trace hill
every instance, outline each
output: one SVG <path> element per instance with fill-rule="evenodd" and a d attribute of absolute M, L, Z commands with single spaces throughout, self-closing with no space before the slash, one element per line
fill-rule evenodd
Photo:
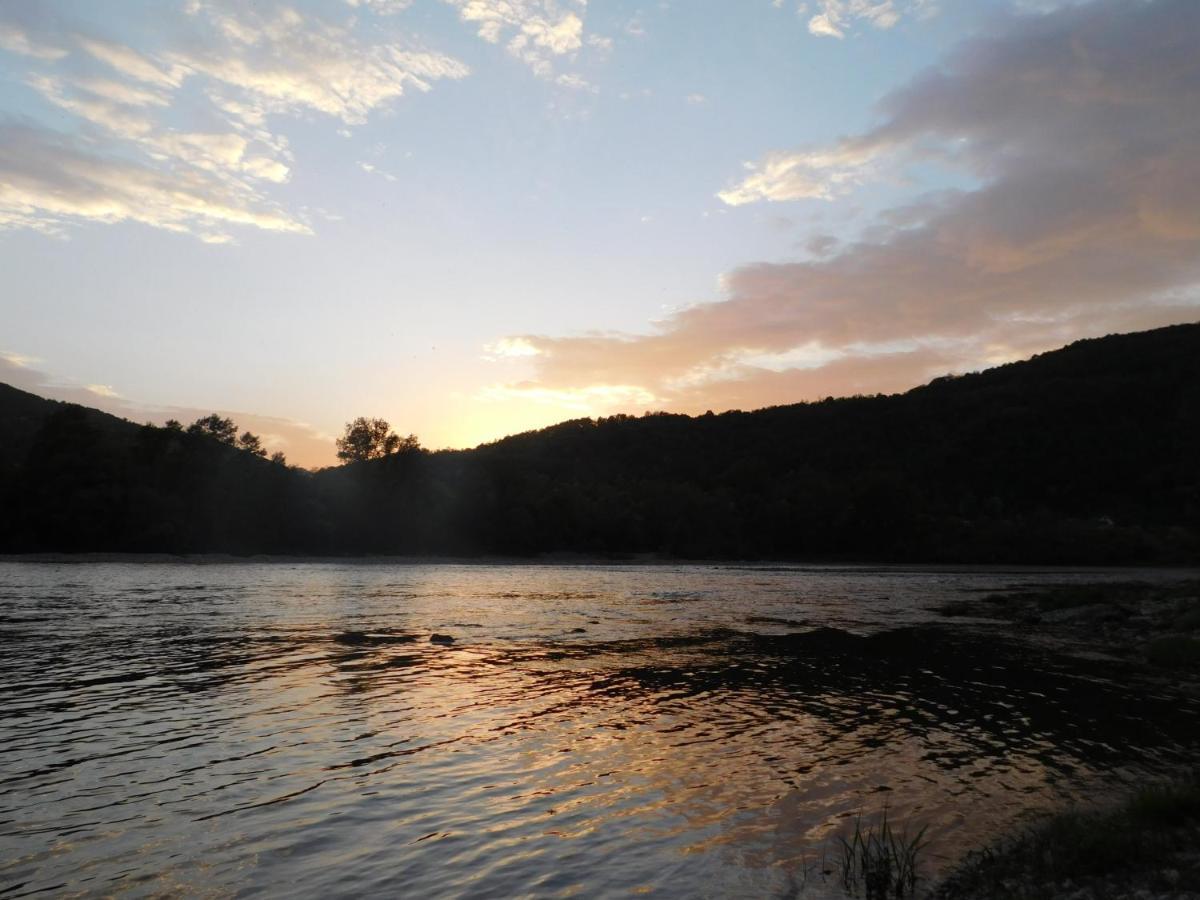
<path fill-rule="evenodd" d="M 0 384 L 0 504 L 6 512 L 0 519 L 0 552 L 280 552 L 297 547 L 298 526 L 282 532 L 281 519 L 294 514 L 291 502 L 299 502 L 307 476 L 206 436 L 131 422 L 94 409 L 46 399 Z"/>
<path fill-rule="evenodd" d="M 74 406 L 63 402 L 43 398 L 0 383 L 0 442 L 0 469 L 14 470 L 24 463 L 39 431 L 47 419 Z M 75 407 L 84 410 L 82 414 L 92 426 L 100 430 L 130 438 L 136 431 L 137 425 L 98 410 Z"/>
<path fill-rule="evenodd" d="M 114 431 L 96 430 L 94 452 L 49 462 L 36 448 L 8 477 L 7 505 L 32 522 L 49 502 L 77 509 L 80 478 L 90 479 L 89 512 L 108 522 L 103 531 L 65 543 L 61 516 L 46 528 L 12 528 L 0 538 L 4 550 L 64 549 L 320 553 L 479 554 L 654 554 L 679 557 L 1007 562 L 1184 562 L 1200 557 L 1200 324 L 1095 339 L 976 374 L 943 378 L 900 395 L 848 398 L 696 417 L 663 413 L 570 421 L 465 451 L 413 452 L 310 474 L 254 461 L 143 427 L 131 446 Z M 0 393 L 0 427 L 21 418 L 28 433 L 36 403 Z M 43 445 L 61 410 L 45 418 L 33 440 Z M 74 467 L 76 481 L 63 478 L 61 466 Z"/>

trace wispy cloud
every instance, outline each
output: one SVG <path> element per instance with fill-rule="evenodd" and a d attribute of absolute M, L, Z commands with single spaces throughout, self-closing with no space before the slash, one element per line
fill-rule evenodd
<path fill-rule="evenodd" d="M 391 15 L 405 11 L 412 5 L 412 0 L 345 0 L 352 7 L 367 9 L 385 15 Z"/>
<path fill-rule="evenodd" d="M 270 130 L 269 119 L 315 113 L 356 125 L 409 90 L 428 91 L 437 80 L 465 78 L 469 69 L 457 60 L 404 39 L 363 40 L 355 29 L 355 13 L 348 6 L 340 21 L 307 15 L 280 3 L 244 7 L 201 0 L 189 0 L 182 9 L 163 11 L 187 25 L 188 40 L 151 48 L 129 46 L 76 28 L 57 28 L 51 36 L 19 21 L 27 8 L 12 6 L 0 13 L 0 47 L 29 61 L 25 82 L 51 104 L 75 117 L 77 129 L 58 132 L 30 122 L 6 122 L 2 127 L 10 138 L 0 152 L 0 226 L 65 234 L 73 223 L 130 221 L 191 234 L 211 244 L 231 241 L 231 225 L 305 234 L 312 229 L 300 214 L 288 212 L 263 189 L 289 180 L 294 162 L 287 138 Z M 211 105 L 197 117 L 211 126 L 208 130 L 182 130 L 176 126 L 178 103 L 194 106 L 199 98 Z M 402 4 L 373 2 L 362 4 L 370 12 L 396 12 Z"/>
<path fill-rule="evenodd" d="M 128 46 L 92 37 L 79 36 L 76 41 L 80 47 L 94 58 L 108 65 L 117 71 L 140 82 L 154 85 L 161 88 L 174 88 L 180 85 L 187 72 L 184 67 L 177 65 L 165 65 L 155 61 L 150 57 Z"/>
<path fill-rule="evenodd" d="M 729 206 L 737 206 L 761 200 L 784 201 L 807 199 L 831 200 L 863 180 L 880 151 L 859 141 L 846 141 L 839 145 L 824 149 L 769 153 L 759 162 L 745 163 L 747 173 L 739 183 L 717 193 L 718 197 Z"/>
<path fill-rule="evenodd" d="M 251 7 L 232 12 L 221 6 L 193 1 L 192 16 L 213 28 L 210 40 L 165 54 L 170 62 L 188 72 L 204 75 L 227 87 L 237 90 L 253 109 L 292 114 L 306 110 L 321 112 L 350 124 L 360 124 L 373 111 L 411 89 L 428 92 L 434 81 L 466 77 L 468 66 L 446 55 L 401 42 L 366 43 L 357 38 L 348 23 L 335 23 L 302 14 L 289 7 Z"/>
<path fill-rule="evenodd" d="M 0 124 L 0 228 L 24 228 L 60 235 L 75 221 L 114 223 L 130 221 L 171 231 L 190 233 L 207 240 L 225 241 L 224 229 L 230 226 L 247 226 L 274 232 L 309 233 L 307 223 L 287 213 L 246 183 L 193 168 L 164 169 L 105 153 L 73 136 L 30 124 Z"/>
<path fill-rule="evenodd" d="M 525 338 L 517 338 L 502 338 L 490 344 L 486 345 L 484 349 L 489 358 L 505 357 L 510 358 L 519 358 L 539 355 L 540 350 Z"/>
<path fill-rule="evenodd" d="M 367 174 L 378 176 L 388 181 L 393 182 L 397 181 L 397 177 L 393 174 L 381 169 L 373 163 L 362 161 L 358 161 L 358 167 Z"/>
<path fill-rule="evenodd" d="M 806 18 L 808 31 L 815 36 L 842 39 L 860 24 L 882 30 L 890 29 L 906 17 L 925 18 L 937 10 L 933 0 L 853 0 L 816 0 L 812 3 L 803 2 L 798 5 L 797 12 Z"/>
<path fill-rule="evenodd" d="M 503 43 L 510 54 L 530 67 L 538 76 L 554 78 L 556 59 L 568 57 L 580 49 L 584 41 L 584 22 L 581 14 L 586 8 L 586 0 L 579 0 L 565 7 L 554 0 L 443 0 L 458 9 L 460 18 L 476 27 L 478 35 L 487 42 L 495 44 Z M 559 79 L 559 83 L 569 87 L 586 85 L 581 78 L 568 76 L 567 80 Z M 612 42 L 601 38 L 601 45 L 589 40 L 590 45 L 608 49 Z"/>
<path fill-rule="evenodd" d="M 666 407 L 752 406 L 848 392 L 900 389 L 940 372 L 968 368 L 1048 348 L 1079 337 L 1200 318 L 1200 57 L 1193 50 L 1200 31 L 1200 6 L 1188 0 L 1106 1 L 1017 17 L 956 48 L 937 66 L 883 99 L 879 126 L 826 148 L 768 155 L 741 183 L 721 194 L 728 204 L 836 196 L 845 185 L 905 158 L 922 158 L 961 168 L 977 181 L 975 189 L 944 192 L 884 213 L 858 243 L 818 242 L 812 262 L 746 264 L 724 276 L 724 299 L 675 312 L 641 335 L 512 336 L 537 351 L 527 363 L 533 376 L 512 390 L 585 392 L 590 385 L 637 386 Z"/>
<path fill-rule="evenodd" d="M 45 61 L 52 61 L 59 60 L 69 54 L 67 50 L 50 43 L 46 43 L 33 39 L 26 30 L 12 23 L 0 22 L 0 49 L 13 53 Z"/>

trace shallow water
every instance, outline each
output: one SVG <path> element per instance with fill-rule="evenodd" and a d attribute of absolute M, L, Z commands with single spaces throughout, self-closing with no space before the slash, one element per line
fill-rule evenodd
<path fill-rule="evenodd" d="M 548 566 L 226 563 L 182 564 L 1 564 L 0 569 L 0 895 L 194 895 L 620 896 L 647 891 L 672 896 L 838 896 L 838 886 L 817 871 L 831 839 L 861 810 L 869 819 L 887 804 L 893 821 L 930 828 L 929 872 L 1033 810 L 1093 796 L 1168 769 L 1197 750 L 1200 709 L 1165 686 L 1139 684 L 1122 666 L 1006 639 L 1007 629 L 983 621 L 941 621 L 927 607 L 974 592 L 1035 583 L 1180 577 L 1170 572 L 674 566 Z M 430 643 L 433 633 L 453 635 L 453 644 Z"/>

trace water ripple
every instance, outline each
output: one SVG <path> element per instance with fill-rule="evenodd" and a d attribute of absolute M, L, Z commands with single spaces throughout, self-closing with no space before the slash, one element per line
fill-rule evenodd
<path fill-rule="evenodd" d="M 395 893 L 425 896 L 624 895 L 637 890 L 689 896 L 793 894 L 804 864 L 855 812 L 889 806 L 896 818 L 929 826 L 939 855 L 994 834 L 1023 812 L 1164 769 L 1194 753 L 1200 709 L 1192 698 L 1127 682 L 1128 672 L 999 638 L 985 628 L 930 629 L 926 607 L 969 591 L 1000 588 L 1028 573 L 793 567 L 504 567 L 500 566 L 0 564 L 0 895 L 287 894 L 316 897 Z M 1041 572 L 1038 581 L 1107 577 L 1105 573 Z M 454 635 L 451 644 L 430 642 L 434 632 Z"/>

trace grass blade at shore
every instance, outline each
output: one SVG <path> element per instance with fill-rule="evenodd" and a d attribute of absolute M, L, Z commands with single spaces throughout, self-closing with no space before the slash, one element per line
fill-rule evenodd
<path fill-rule="evenodd" d="M 914 895 L 918 879 L 918 856 L 924 845 L 925 827 L 911 837 L 904 831 L 898 833 L 891 827 L 886 806 L 877 825 L 864 828 L 860 815 L 855 821 L 854 831 L 850 838 L 840 837 L 842 884 L 845 890 L 853 896 L 862 896 L 867 900 L 901 900 Z"/>

